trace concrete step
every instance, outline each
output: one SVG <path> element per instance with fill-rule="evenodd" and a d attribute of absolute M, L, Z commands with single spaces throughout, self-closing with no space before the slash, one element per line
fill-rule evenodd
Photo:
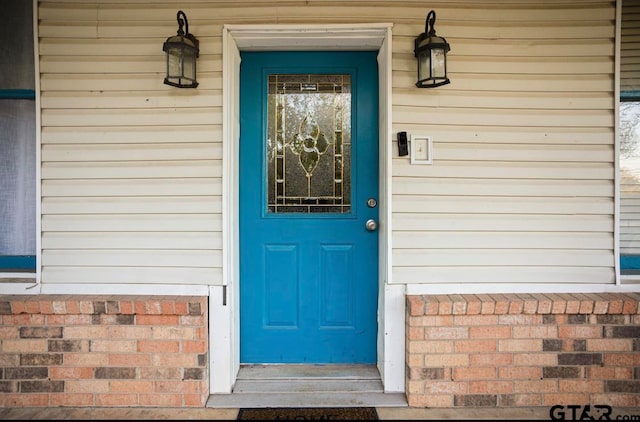
<path fill-rule="evenodd" d="M 279 380 L 238 380 L 232 393 L 301 393 L 306 392 L 310 393 L 317 392 L 358 392 L 383 393 L 383 386 L 381 380 L 342 380 L 320 379 L 313 380 L 295 379 L 281 379 Z"/>
<path fill-rule="evenodd" d="M 206 406 L 223 408 L 240 407 L 264 408 L 269 407 L 407 407 L 407 402 L 404 393 L 384 393 L 378 370 L 374 365 L 247 365 L 241 367 L 232 394 L 211 394 Z"/>

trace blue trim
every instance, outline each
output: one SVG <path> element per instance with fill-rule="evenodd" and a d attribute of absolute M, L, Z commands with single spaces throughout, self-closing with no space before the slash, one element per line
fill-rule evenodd
<path fill-rule="evenodd" d="M 624 91 L 620 93 L 620 97 L 621 101 L 640 101 L 640 91 Z"/>
<path fill-rule="evenodd" d="M 627 270 L 640 269 L 640 255 L 621 255 L 620 258 L 620 266 L 621 270 Z"/>
<path fill-rule="evenodd" d="M 0 271 L 13 271 L 26 272 L 35 271 L 36 267 L 36 255 L 24 255 L 20 256 L 0 256 Z"/>
<path fill-rule="evenodd" d="M 35 100 L 35 90 L 25 89 L 12 89 L 4 90 L 0 89 L 0 99 L 26 99 Z"/>

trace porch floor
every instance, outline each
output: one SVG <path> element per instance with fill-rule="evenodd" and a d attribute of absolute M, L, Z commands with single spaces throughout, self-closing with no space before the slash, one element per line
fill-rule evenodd
<path fill-rule="evenodd" d="M 236 383 L 231 394 L 212 394 L 207 403 L 208 408 L 233 408 L 248 407 L 255 408 L 278 407 L 407 407 L 407 402 L 404 393 L 385 393 L 379 372 L 374 365 L 243 365 L 239 371 Z"/>

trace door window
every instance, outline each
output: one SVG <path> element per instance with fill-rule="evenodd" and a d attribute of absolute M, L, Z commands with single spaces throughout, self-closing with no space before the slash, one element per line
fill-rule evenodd
<path fill-rule="evenodd" d="M 351 150 L 351 86 L 350 75 L 298 75 L 274 74 L 268 76 L 267 144 L 267 213 L 301 213 L 305 214 L 326 213 L 351 213 L 351 177 L 350 172 Z"/>

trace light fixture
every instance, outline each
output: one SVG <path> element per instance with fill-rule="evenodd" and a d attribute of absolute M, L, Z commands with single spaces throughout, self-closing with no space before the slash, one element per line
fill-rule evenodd
<path fill-rule="evenodd" d="M 447 76 L 446 55 L 451 48 L 444 38 L 437 36 L 434 28 L 436 17 L 435 11 L 431 10 L 428 14 L 425 23 L 425 32 L 419 35 L 415 40 L 415 47 L 414 51 L 418 64 L 418 79 L 416 86 L 420 88 L 431 88 L 440 86 L 451 83 Z"/>
<path fill-rule="evenodd" d="M 166 54 L 166 76 L 164 80 L 165 84 L 181 88 L 195 88 L 199 85 L 196 79 L 196 60 L 199 55 L 199 41 L 189 32 L 188 19 L 182 10 L 177 12 L 177 20 L 179 27 L 176 35 L 168 38 L 163 45 L 163 50 Z M 187 31 L 183 30 L 183 25 Z"/>

